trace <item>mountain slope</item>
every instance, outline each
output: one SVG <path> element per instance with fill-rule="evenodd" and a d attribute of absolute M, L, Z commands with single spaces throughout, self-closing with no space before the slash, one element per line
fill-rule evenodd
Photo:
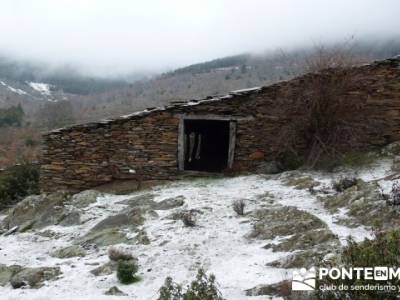
<path fill-rule="evenodd" d="M 271 84 L 281 80 L 287 80 L 305 72 L 307 68 L 307 61 L 317 54 L 320 49 L 305 48 L 296 50 L 269 52 L 257 55 L 245 54 L 222 58 L 177 69 L 149 80 L 136 81 L 127 87 L 100 94 L 93 96 L 81 97 L 78 102 L 80 113 L 77 119 L 82 122 L 98 120 L 104 118 L 121 115 L 148 107 L 161 106 L 174 101 L 184 101 L 206 97 L 212 95 L 226 94 L 230 91 L 257 86 L 262 86 Z M 328 52 L 343 49 L 342 53 L 351 56 L 357 63 L 365 63 L 384 58 L 390 57 L 400 53 L 400 39 L 372 43 L 368 41 L 363 41 L 356 44 L 346 45 L 342 48 L 334 45 L 323 48 Z"/>

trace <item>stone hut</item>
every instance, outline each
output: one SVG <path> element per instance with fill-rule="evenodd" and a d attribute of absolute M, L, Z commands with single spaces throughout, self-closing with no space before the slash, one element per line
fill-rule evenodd
<path fill-rule="evenodd" d="M 263 87 L 235 91 L 224 96 L 171 104 L 165 107 L 151 108 L 114 119 L 62 128 L 45 134 L 41 165 L 41 189 L 46 192 L 62 189 L 77 191 L 94 187 L 117 180 L 153 180 L 176 179 L 186 175 L 205 174 L 202 172 L 227 172 L 234 173 L 254 170 L 263 163 L 273 160 L 280 149 L 281 130 L 301 115 L 301 111 L 294 109 L 296 101 L 313 96 L 313 90 L 309 83 L 321 76 L 331 76 L 331 69 L 317 74 L 308 74 L 286 81 Z M 343 96 L 350 101 L 358 103 L 357 110 L 352 111 L 347 121 L 353 128 L 362 128 L 364 139 L 349 147 L 365 148 L 385 144 L 400 138 L 400 56 L 390 59 L 352 68 L 351 84 L 343 91 Z M 298 149 L 304 146 L 303 137 L 298 136 Z"/>

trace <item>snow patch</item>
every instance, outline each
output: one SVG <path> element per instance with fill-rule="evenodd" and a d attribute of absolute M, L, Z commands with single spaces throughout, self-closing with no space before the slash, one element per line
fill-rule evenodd
<path fill-rule="evenodd" d="M 24 91 L 20 89 L 16 89 L 10 86 L 7 87 L 11 90 L 11 91 L 20 95 L 27 95 L 27 92 Z"/>
<path fill-rule="evenodd" d="M 28 82 L 28 85 L 33 89 L 37 91 L 43 95 L 48 96 L 52 95 L 51 94 L 50 87 L 52 87 L 48 84 L 44 83 L 31 82 Z"/>
<path fill-rule="evenodd" d="M 0 84 L 6 87 L 13 92 L 18 94 L 21 95 L 27 95 L 28 93 L 23 90 L 14 88 L 6 84 L 5 82 L 1 81 L 0 80 Z"/>

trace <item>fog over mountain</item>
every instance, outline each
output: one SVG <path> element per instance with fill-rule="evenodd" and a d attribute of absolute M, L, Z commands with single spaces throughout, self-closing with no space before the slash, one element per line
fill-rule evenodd
<path fill-rule="evenodd" d="M 326 43 L 342 40 L 351 36 L 377 41 L 398 37 L 400 3 L 395 0 L 354 0 L 350 2 L 345 0 L 327 1 L 310 0 L 298 1 L 294 0 L 272 1 L 257 0 L 245 1 L 213 0 L 197 1 L 177 0 L 165 1 L 159 0 L 137 1 L 122 0 L 118 1 L 92 0 L 81 1 L 19 0 L 5 0 L 0 2 L 0 53 L 21 60 L 34 61 L 56 67 L 67 65 L 78 67 L 91 75 L 114 76 L 129 73 L 142 73 L 166 71 L 179 67 L 216 58 L 248 52 L 260 52 L 279 48 L 288 49 L 306 46 L 321 42 Z"/>

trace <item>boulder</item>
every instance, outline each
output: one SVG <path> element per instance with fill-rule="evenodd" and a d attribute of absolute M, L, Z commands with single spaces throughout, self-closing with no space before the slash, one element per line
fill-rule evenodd
<path fill-rule="evenodd" d="M 184 201 L 185 197 L 183 196 L 176 196 L 178 197 L 169 198 L 155 204 L 153 208 L 155 210 L 167 210 L 182 206 L 186 202 Z"/>
<path fill-rule="evenodd" d="M 127 296 L 127 294 L 123 292 L 115 286 L 112 287 L 108 290 L 105 292 L 105 295 L 122 296 Z"/>
<path fill-rule="evenodd" d="M 17 273 L 22 269 L 22 267 L 18 265 L 15 265 L 7 266 L 3 264 L 0 264 L 0 286 L 4 286 L 8 284 L 12 276 Z"/>
<path fill-rule="evenodd" d="M 267 267 L 268 266 L 279 268 L 301 268 L 305 267 L 308 268 L 316 265 L 322 261 L 323 259 L 329 252 L 327 251 L 321 252 L 313 249 L 311 250 L 301 250 L 296 252 L 277 260 L 267 263 Z"/>
<path fill-rule="evenodd" d="M 58 225 L 65 226 L 70 226 L 77 225 L 81 223 L 81 218 L 80 220 L 81 214 L 78 210 L 74 209 L 68 210 L 70 209 L 66 210 L 60 215 L 60 216 L 57 222 Z"/>
<path fill-rule="evenodd" d="M 93 275 L 98 276 L 103 276 L 110 275 L 117 271 L 118 265 L 118 261 L 114 261 L 110 260 L 110 261 L 90 271 Z M 125 260 L 123 261 L 125 262 L 137 265 L 138 261 L 137 258 L 131 258 L 133 259 Z"/>
<path fill-rule="evenodd" d="M 63 259 L 65 258 L 78 257 L 82 257 L 86 256 L 86 252 L 81 246 L 77 245 L 73 245 L 63 248 L 59 249 L 55 251 L 50 254 L 51 256 Z"/>
<path fill-rule="evenodd" d="M 100 231 L 106 229 L 114 228 L 129 227 L 133 228 L 139 225 L 143 224 L 144 219 L 142 215 L 143 214 L 143 210 L 139 208 L 132 208 L 126 212 L 120 213 L 116 215 L 110 216 L 101 221 L 92 228 L 90 232 L 95 232 Z"/>
<path fill-rule="evenodd" d="M 59 239 L 62 235 L 61 233 L 58 233 L 54 231 L 48 229 L 46 230 L 40 231 L 35 233 L 35 235 L 36 235 L 47 238 L 55 239 Z"/>
<path fill-rule="evenodd" d="M 274 252 L 289 252 L 299 250 L 305 250 L 310 249 L 317 248 L 322 250 L 322 248 L 326 250 L 340 247 L 340 243 L 338 237 L 332 233 L 329 229 L 325 228 L 321 229 L 310 230 L 303 232 L 298 232 L 286 239 L 277 244 L 270 245 Z"/>
<path fill-rule="evenodd" d="M 103 276 L 110 275 L 116 271 L 117 269 L 117 262 L 113 261 L 110 261 L 90 271 L 94 276 Z"/>
<path fill-rule="evenodd" d="M 85 190 L 72 196 L 70 201 L 72 205 L 78 208 L 84 208 L 95 202 L 99 196 L 102 196 L 102 193 L 96 190 Z"/>
<path fill-rule="evenodd" d="M 150 207 L 156 204 L 155 200 L 154 202 L 155 194 L 151 193 L 146 193 L 145 194 L 141 194 L 116 203 L 119 204 L 123 204 L 128 205 L 131 207 Z"/>
<path fill-rule="evenodd" d="M 297 291 L 293 294 L 291 288 L 291 283 L 288 279 L 280 282 L 271 284 L 262 284 L 247 290 L 245 292 L 247 296 L 269 296 L 272 298 L 279 298 L 295 300 L 315 300 L 319 298 L 313 293 L 306 291 Z"/>
<path fill-rule="evenodd" d="M 289 296 L 291 291 L 291 282 L 286 280 L 281 282 L 270 284 L 263 284 L 252 288 L 245 291 L 247 296 L 260 296 L 265 295 L 279 297 Z M 290 293 L 285 293 L 288 292 Z"/>
<path fill-rule="evenodd" d="M 277 205 L 267 209 L 261 209 L 254 212 L 252 216 L 256 219 L 252 231 L 247 236 L 248 238 L 265 239 L 273 239 L 277 236 L 287 236 L 312 230 L 326 228 L 326 224 L 315 216 L 307 212 L 294 207 Z"/>
<path fill-rule="evenodd" d="M 348 212 L 345 216 L 339 219 L 339 223 L 349 226 L 358 226 L 361 224 L 368 226 L 379 227 L 383 229 L 388 228 L 394 228 L 400 225 L 400 211 L 397 206 L 391 206 L 387 204 L 387 200 L 381 193 L 379 186 L 376 182 L 365 182 L 359 179 L 356 184 L 340 193 L 332 195 L 320 196 L 318 198 L 322 203 L 326 209 L 333 213 L 339 212 L 339 208 L 346 208 Z"/>
<path fill-rule="evenodd" d="M 151 193 L 147 193 L 145 194 L 141 194 L 125 200 L 118 202 L 118 204 L 123 204 L 128 205 L 132 208 L 140 208 L 144 211 L 155 210 L 166 210 L 171 209 L 182 206 L 184 203 L 184 196 L 180 195 L 175 197 L 165 199 L 159 202 L 154 202 L 155 194 Z"/>
<path fill-rule="evenodd" d="M 56 192 L 54 193 L 29 196 L 20 202 L 13 208 L 11 209 L 9 214 L 2 222 L 2 227 L 9 229 L 19 225 L 19 231 L 25 231 L 29 229 L 37 229 L 56 224 L 63 223 L 63 220 L 67 219 L 66 225 L 70 225 L 78 221 L 78 219 L 75 212 L 71 212 L 69 208 L 65 207 L 64 203 L 68 201 L 70 195 L 65 192 Z M 68 217 L 73 213 L 74 215 L 73 222 Z"/>
<path fill-rule="evenodd" d="M 76 241 L 76 244 L 84 245 L 91 244 L 100 247 L 112 245 L 123 243 L 128 244 L 132 244 L 133 240 L 127 238 L 126 234 L 122 232 L 116 228 L 110 228 L 97 231 L 91 231 L 87 234 Z"/>
<path fill-rule="evenodd" d="M 44 281 L 51 280 L 55 280 L 61 274 L 60 267 L 39 267 L 37 268 L 24 268 L 22 269 L 11 277 L 10 282 L 13 288 L 19 288 L 23 286 L 28 286 L 32 288 L 38 288 L 42 286 Z"/>

